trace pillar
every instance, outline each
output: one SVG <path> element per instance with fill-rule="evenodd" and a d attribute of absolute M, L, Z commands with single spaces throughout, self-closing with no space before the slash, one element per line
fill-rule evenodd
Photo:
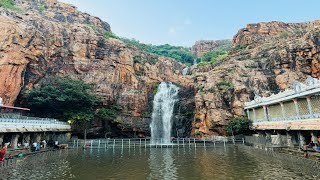
<path fill-rule="evenodd" d="M 258 131 L 257 134 L 258 132 L 258 136 L 256 141 L 258 142 L 256 143 L 263 144 L 265 145 L 266 143 L 266 137 L 264 132 L 262 131 Z"/>
<path fill-rule="evenodd" d="M 313 111 L 311 102 L 311 98 L 309 97 L 306 98 L 307 100 L 309 113 L 311 115 L 313 115 Z"/>
<path fill-rule="evenodd" d="M 256 112 L 254 107 L 253 109 L 254 117 L 254 121 L 258 120 L 256 118 Z"/>
<path fill-rule="evenodd" d="M 30 143 L 39 142 L 41 141 L 41 135 L 39 133 L 35 133 L 33 134 L 32 135 L 32 139 L 31 140 L 32 142 Z"/>
<path fill-rule="evenodd" d="M 263 106 L 264 112 L 264 119 L 267 120 L 268 120 L 267 107 L 268 106 Z"/>
<path fill-rule="evenodd" d="M 20 134 L 13 134 L 11 138 L 10 146 L 15 149 L 17 149 L 18 140 L 20 136 Z"/>
<path fill-rule="evenodd" d="M 0 134 L 0 145 L 2 145 L 4 136 L 4 134 Z"/>
<path fill-rule="evenodd" d="M 298 133 L 299 143 L 299 147 L 302 148 L 304 148 L 302 147 L 306 144 L 305 139 L 305 138 L 301 132 L 300 130 Z"/>
<path fill-rule="evenodd" d="M 71 140 L 72 133 L 71 132 L 67 132 L 66 135 L 66 140 L 67 142 Z"/>
<path fill-rule="evenodd" d="M 282 146 L 283 142 L 282 144 L 281 134 L 280 131 L 277 131 L 277 135 L 274 143 L 279 146 Z"/>
<path fill-rule="evenodd" d="M 287 137 L 287 146 L 290 147 L 294 147 L 293 140 L 292 132 L 291 134 L 288 130 L 286 133 Z"/>
<path fill-rule="evenodd" d="M 265 132 L 266 136 L 266 144 L 271 144 L 272 142 L 271 133 L 267 131 Z"/>
<path fill-rule="evenodd" d="M 293 99 L 295 107 L 297 117 L 298 116 L 299 118 L 300 114 L 298 104 L 298 100 L 297 99 Z"/>
<path fill-rule="evenodd" d="M 253 120 L 250 118 L 250 110 L 248 109 L 246 110 L 248 118 L 249 119 Z"/>
<path fill-rule="evenodd" d="M 23 142 L 21 143 L 30 143 L 30 134 L 24 133 L 23 136 Z"/>
<path fill-rule="evenodd" d="M 315 131 L 311 131 L 311 141 L 313 141 L 316 145 L 317 141 L 317 135 Z"/>
<path fill-rule="evenodd" d="M 286 115 L 283 103 L 282 102 L 280 103 L 282 114 L 283 119 L 285 119 Z"/>

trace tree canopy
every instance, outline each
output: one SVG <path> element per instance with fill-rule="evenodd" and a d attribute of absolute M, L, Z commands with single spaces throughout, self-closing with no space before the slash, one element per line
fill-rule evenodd
<path fill-rule="evenodd" d="M 98 99 L 95 95 L 90 92 L 92 85 L 84 83 L 83 81 L 76 80 L 66 77 L 51 77 L 43 80 L 38 86 L 34 88 L 28 93 L 24 93 L 23 97 L 27 107 L 31 108 L 31 113 L 37 116 L 42 117 L 48 117 L 60 119 L 66 121 L 88 121 L 94 118 L 94 108 L 98 101 Z"/>
<path fill-rule="evenodd" d="M 230 135 L 247 134 L 251 131 L 250 128 L 252 125 L 252 121 L 246 118 L 233 118 L 229 123 L 226 128 L 227 133 Z"/>

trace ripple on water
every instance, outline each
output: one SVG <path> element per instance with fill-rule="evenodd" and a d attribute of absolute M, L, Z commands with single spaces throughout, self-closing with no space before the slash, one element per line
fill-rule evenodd
<path fill-rule="evenodd" d="M 38 155 L 26 157 L 18 161 L 16 166 L 0 171 L 2 179 L 168 179 L 172 180 L 177 179 L 313 179 L 315 178 L 301 173 L 287 164 L 276 159 L 240 150 L 232 146 L 225 148 L 221 147 L 204 149 L 185 146 L 185 148 L 153 149 L 145 148 L 126 149 L 122 149 L 95 150 L 73 150 L 39 154 Z"/>

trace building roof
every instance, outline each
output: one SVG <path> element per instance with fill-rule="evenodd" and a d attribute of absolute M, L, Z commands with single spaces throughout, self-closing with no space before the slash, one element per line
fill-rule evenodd
<path fill-rule="evenodd" d="M 277 94 L 272 94 L 271 96 L 267 97 L 261 97 L 257 95 L 255 96 L 254 100 L 245 103 L 245 109 L 247 109 L 264 106 L 292 100 L 296 98 L 300 98 L 309 96 L 320 93 L 320 80 L 313 78 L 309 75 L 307 79 L 306 79 L 305 83 L 301 83 L 297 81 L 294 81 L 294 82 L 290 89 L 286 89 L 286 90 Z"/>

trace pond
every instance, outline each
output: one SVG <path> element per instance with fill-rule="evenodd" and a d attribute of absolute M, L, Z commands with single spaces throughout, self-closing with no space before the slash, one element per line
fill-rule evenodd
<path fill-rule="evenodd" d="M 152 148 L 139 147 L 131 148 L 88 149 L 84 150 L 80 148 L 38 154 L 26 157 L 17 161 L 16 165 L 12 167 L 0 170 L 2 179 L 94 179 L 119 179 L 123 180 L 128 179 L 132 180 L 135 179 L 200 179 L 316 179 L 310 175 L 302 173 L 275 158 L 271 158 L 259 153 L 252 153 L 249 151 L 229 144 L 227 147 L 194 147 Z"/>

